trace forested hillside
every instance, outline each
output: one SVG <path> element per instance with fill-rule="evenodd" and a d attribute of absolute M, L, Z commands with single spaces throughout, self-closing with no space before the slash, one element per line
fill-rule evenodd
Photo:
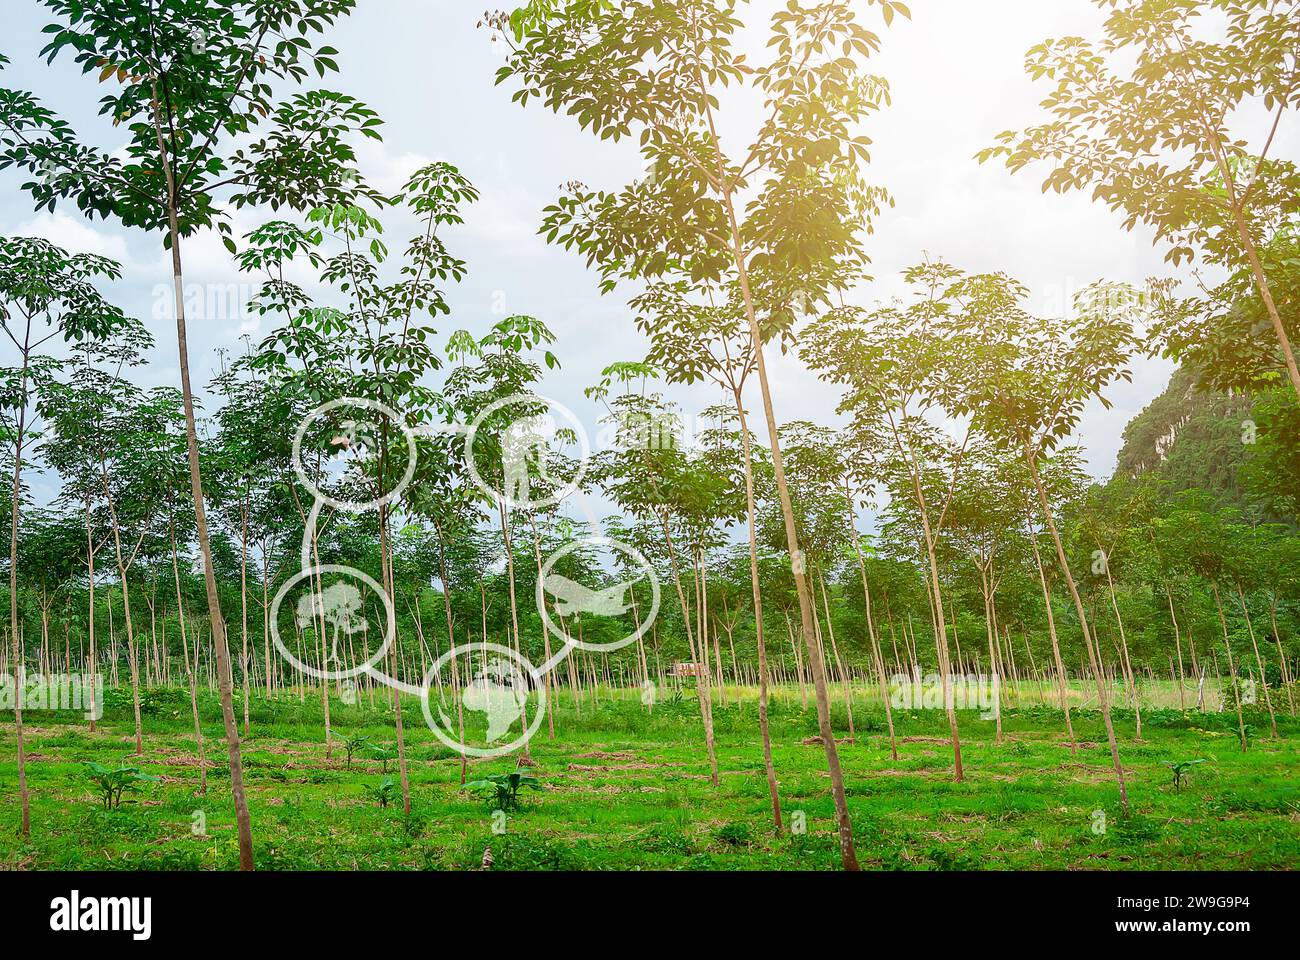
<path fill-rule="evenodd" d="M 1125 477 L 1154 476 L 1166 483 L 1171 494 L 1191 489 L 1205 489 L 1223 504 L 1245 507 L 1248 497 L 1238 472 L 1250 453 L 1252 399 L 1249 394 L 1220 392 L 1199 382 L 1195 374 L 1182 367 L 1174 373 L 1165 391 L 1124 427 L 1124 442 L 1114 472 Z"/>
<path fill-rule="evenodd" d="M 1219 506 L 1235 509 L 1247 518 L 1263 522 L 1287 522 L 1296 519 L 1290 490 L 1282 477 L 1297 425 L 1285 391 L 1265 392 L 1259 395 L 1244 389 L 1217 390 L 1188 368 L 1178 369 L 1163 392 L 1125 426 L 1123 446 L 1116 461 L 1115 476 L 1130 479 L 1144 478 L 1158 482 L 1165 498 L 1190 491 L 1201 491 Z"/>

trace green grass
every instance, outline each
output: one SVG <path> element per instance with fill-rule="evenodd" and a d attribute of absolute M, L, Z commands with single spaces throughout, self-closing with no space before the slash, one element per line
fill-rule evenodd
<path fill-rule="evenodd" d="M 494 835 L 492 810 L 460 788 L 460 759 L 431 736 L 415 699 L 404 704 L 413 809 L 381 808 L 366 793 L 383 778 L 379 763 L 360 756 L 348 770 L 340 744 L 326 761 L 318 698 L 253 699 L 251 734 L 242 747 L 258 865 L 262 869 L 472 869 L 490 844 L 496 869 L 833 869 L 839 865 L 829 784 L 821 745 L 804 743 L 817 732 L 815 710 L 802 708 L 797 691 L 783 691 L 771 708 L 773 747 L 787 832 L 773 834 L 752 692 L 732 690 L 715 712 L 721 785 L 711 786 L 694 696 L 663 701 L 648 715 L 634 690 L 576 710 L 567 699 L 555 711 L 556 739 L 548 740 L 545 724 L 532 743 L 533 773 L 545 783 Z M 891 762 L 882 708 L 866 699 L 854 703 L 857 742 L 840 746 L 859 859 L 869 869 L 1272 869 L 1300 867 L 1300 723 L 1280 715 L 1280 740 L 1270 740 L 1263 710 L 1248 713 L 1255 740 L 1241 753 L 1234 714 L 1144 709 L 1142 743 L 1135 742 L 1132 712 L 1115 713 L 1132 806 L 1122 818 L 1099 713 L 1074 714 L 1082 750 L 1070 753 L 1059 712 L 1038 705 L 1003 711 L 1004 743 L 995 745 L 993 723 L 972 712 L 960 713 L 965 780 L 955 784 L 942 711 L 895 713 L 900 759 Z M 187 691 L 154 689 L 145 696 L 143 771 L 162 777 L 109 812 L 98 807 L 80 761 L 116 762 L 134 750 L 129 697 L 113 691 L 98 732 L 90 735 L 80 714 L 26 713 L 33 829 L 30 841 L 20 841 L 13 724 L 0 725 L 0 869 L 232 869 L 239 864 L 219 713 L 212 696 L 202 702 L 208 763 L 208 795 L 197 796 L 198 777 Z M 393 741 L 391 716 L 363 696 L 357 706 L 331 705 L 335 728 L 382 743 Z M 1205 757 L 1177 792 L 1166 762 Z M 513 769 L 514 757 L 471 762 L 469 777 Z M 837 733 L 848 735 L 842 702 L 834 711 Z M 788 828 L 798 814 L 807 832 L 792 835 Z"/>

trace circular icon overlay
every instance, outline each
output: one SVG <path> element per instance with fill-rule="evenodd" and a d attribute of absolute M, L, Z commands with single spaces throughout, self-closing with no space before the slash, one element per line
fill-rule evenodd
<path fill-rule="evenodd" d="M 392 600 L 378 582 L 367 574 L 354 568 L 333 564 L 300 570 L 284 582 L 274 597 L 269 612 L 271 638 L 282 656 L 297 669 L 311 676 L 327 680 L 346 680 L 366 672 L 382 660 L 394 640 L 396 618 Z M 280 609 L 292 592 L 293 596 L 294 638 L 297 656 L 280 636 Z M 363 662 L 346 667 L 359 651 L 364 655 L 375 636 L 383 636 L 378 649 Z M 378 599 L 385 619 L 381 629 L 372 621 L 377 605 L 367 602 L 363 586 Z"/>
<path fill-rule="evenodd" d="M 312 410 L 299 425 L 292 443 L 292 465 L 298 479 L 314 498 L 338 510 L 350 513 L 363 513 L 391 502 L 403 492 L 413 477 L 417 463 L 417 447 L 414 435 L 396 411 L 380 402 L 363 398 L 345 397 L 330 401 Z M 382 454 L 386 443 L 388 456 L 395 465 L 401 462 L 400 448 L 405 445 L 405 468 L 391 489 L 365 499 L 347 499 L 326 493 L 308 472 L 304 463 L 303 447 L 305 441 L 317 455 L 323 476 L 344 477 L 351 467 Z"/>
<path fill-rule="evenodd" d="M 656 619 L 661 599 L 660 584 L 654 568 L 640 551 L 622 541 L 602 536 L 591 536 L 568 543 L 550 555 L 539 572 L 535 593 L 537 609 L 547 626 L 555 633 L 566 638 L 566 643 L 584 650 L 610 652 L 631 644 L 644 635 Z M 552 617 L 552 612 L 562 620 L 586 616 L 594 618 L 620 618 L 630 611 L 637 625 L 633 631 L 614 641 L 577 640 Z M 591 563 L 579 563 L 580 558 L 574 555 L 568 563 L 562 562 L 584 548 L 595 548 L 623 554 L 624 563 L 615 564 L 623 569 L 613 573 L 592 568 Z M 638 610 L 633 590 L 641 580 L 648 580 L 652 592 L 649 608 Z"/>
<path fill-rule="evenodd" d="M 508 507 L 536 510 L 557 504 L 577 490 L 586 474 L 591 450 L 588 435 L 580 420 L 565 406 L 537 394 L 514 394 L 493 402 L 481 411 L 465 432 L 465 457 L 472 480 L 486 495 Z M 489 483 L 483 475 L 500 476 L 500 482 Z"/>
<path fill-rule="evenodd" d="M 487 758 L 508 754 L 524 746 L 539 729 L 545 712 L 545 685 L 541 674 L 526 658 L 507 647 L 493 643 L 473 643 L 452 648 L 431 665 L 425 676 L 422 706 L 428 726 L 444 745 L 463 755 Z M 452 669 L 447 677 L 441 676 L 448 663 Z M 511 733 L 516 730 L 522 731 L 512 738 Z"/>

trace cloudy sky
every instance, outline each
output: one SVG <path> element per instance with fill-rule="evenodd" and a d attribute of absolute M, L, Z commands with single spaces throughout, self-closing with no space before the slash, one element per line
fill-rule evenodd
<path fill-rule="evenodd" d="M 469 277 L 449 294 L 454 311 L 441 328 L 482 331 L 504 312 L 536 315 L 556 331 L 563 372 L 549 375 L 544 391 L 592 421 L 596 413 L 581 394 L 609 361 L 642 357 L 644 348 L 619 294 L 603 296 L 579 256 L 546 244 L 536 233 L 542 211 L 568 179 L 611 188 L 639 175 L 641 167 L 631 146 L 601 143 L 537 104 L 520 109 L 492 79 L 503 55 L 476 24 L 482 10 L 467 0 L 359 0 L 359 10 L 329 41 L 341 51 L 341 73 L 327 83 L 367 102 L 386 120 L 383 144 L 363 147 L 362 171 L 381 187 L 393 189 L 415 168 L 434 159 L 452 161 L 482 190 L 482 198 L 447 242 L 469 264 Z M 897 204 L 879 218 L 868 244 L 876 279 L 856 294 L 866 304 L 899 294 L 898 272 L 927 253 L 972 270 L 1005 270 L 1030 285 L 1042 311 L 1057 311 L 1073 292 L 1096 279 L 1140 282 L 1164 271 L 1163 255 L 1145 231 L 1124 232 L 1116 215 L 1083 194 L 1042 194 L 1040 170 L 1011 176 L 1002 166 L 977 164 L 972 156 L 998 132 L 1037 120 L 1042 89 L 1031 84 L 1022 69 L 1024 50 L 1050 36 L 1096 33 L 1101 16 L 1090 0 L 911 0 L 913 17 L 884 31 L 884 48 L 872 65 L 892 85 L 893 105 L 873 119 L 868 131 L 875 141 L 871 178 L 891 191 Z M 167 264 L 157 238 L 82 219 L 72 208 L 35 216 L 13 173 L 0 173 L 0 229 L 7 235 L 40 235 L 73 249 L 109 254 L 125 264 L 126 277 L 110 291 L 118 303 L 148 320 L 159 341 L 141 382 L 178 384 Z M 97 84 L 64 59 L 48 67 L 36 57 L 47 12 L 36 0 L 6 0 L 3 51 L 12 61 L 0 83 L 33 90 L 89 136 L 112 148 L 112 131 L 96 117 Z M 258 337 L 268 330 L 223 302 L 239 278 L 220 244 L 209 236 L 188 243 L 186 280 L 210 292 L 207 315 L 191 320 L 191 355 L 196 381 L 206 381 L 218 363 L 218 348 L 238 348 L 240 335 Z M 1092 472 L 1101 477 L 1112 471 L 1124 424 L 1162 390 L 1172 369 L 1166 362 L 1138 360 L 1132 384 L 1112 388 L 1113 409 L 1089 408 L 1081 432 Z M 773 359 L 775 402 L 779 418 L 832 421 L 837 395 L 789 357 Z M 677 394 L 689 410 L 717 401 L 717 396 L 702 387 Z M 235 219 L 237 233 L 252 229 L 262 218 L 247 211 Z M 388 231 L 400 244 L 408 230 L 394 222 Z"/>

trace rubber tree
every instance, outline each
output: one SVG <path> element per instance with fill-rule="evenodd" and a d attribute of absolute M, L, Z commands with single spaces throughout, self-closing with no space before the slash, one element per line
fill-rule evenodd
<path fill-rule="evenodd" d="M 815 593 L 821 593 L 821 610 L 814 615 L 815 638 L 823 655 L 828 641 L 835 667 L 843 687 L 850 743 L 856 738 L 853 713 L 851 678 L 836 641 L 827 588 L 827 575 L 833 576 L 848 540 L 845 534 L 844 519 L 850 508 L 843 489 L 844 463 L 837 434 L 830 429 L 805 421 L 793 421 L 780 426 L 779 439 L 786 456 L 787 477 L 807 568 Z M 779 548 L 783 538 L 783 517 L 770 485 L 764 498 L 765 509 L 760 517 L 760 530 L 768 547 Z"/>
<path fill-rule="evenodd" d="M 50 39 L 41 54 L 51 62 L 66 52 L 81 71 L 107 86 L 100 110 L 125 136 L 116 150 L 103 150 L 80 139 L 69 124 L 28 92 L 0 88 L 0 168 L 13 167 L 35 174 L 23 186 L 40 209 L 71 201 L 85 216 L 117 219 L 125 226 L 161 234 L 171 259 L 180 377 L 185 410 L 192 493 L 221 693 L 242 870 L 254 869 L 252 840 L 231 691 L 232 674 L 205 510 L 187 337 L 183 241 L 201 231 L 216 229 L 233 253 L 229 211 L 248 204 L 303 209 L 322 202 L 350 202 L 371 192 L 355 176 L 352 135 L 378 137 L 375 113 L 349 96 L 319 89 L 280 98 L 276 87 L 300 84 L 313 70 L 320 76 L 337 69 L 335 48 L 313 45 L 307 35 L 322 32 L 353 9 L 355 0 L 289 0 L 267 3 L 131 0 L 45 0 L 57 19 L 44 29 Z"/>
<path fill-rule="evenodd" d="M 59 504 L 33 509 L 27 501 L 24 491 L 24 506 L 18 546 L 18 560 L 28 595 L 34 595 L 40 611 L 42 643 L 48 651 L 49 661 L 52 665 L 61 663 L 69 676 L 76 670 L 85 671 L 85 663 L 80 657 L 74 662 L 72 651 L 73 632 L 83 626 L 83 618 L 75 601 L 78 574 L 84 569 L 85 530 L 76 512 L 62 509 Z M 63 625 L 63 655 L 58 657 L 55 624 Z"/>
<path fill-rule="evenodd" d="M 1273 542 L 1285 528 L 1278 526 L 1260 526 L 1237 523 L 1228 525 L 1225 576 L 1236 596 L 1251 644 L 1270 721 L 1272 738 L 1278 739 L 1276 715 L 1264 660 L 1259 647 L 1254 621 L 1251 615 L 1248 595 L 1257 595 L 1269 584 L 1276 582 L 1276 574 L 1267 569 L 1266 564 L 1278 554 L 1271 548 Z"/>
<path fill-rule="evenodd" d="M 993 674 L 996 701 L 994 705 L 995 743 L 1002 743 L 1002 704 L 1006 675 L 998 639 L 998 591 L 1004 579 L 1015 570 L 1014 556 L 1023 536 L 1023 519 L 1020 508 L 1024 492 L 1017 489 L 1022 473 L 1020 457 L 981 438 L 969 446 L 948 514 L 946 536 L 958 554 L 970 563 L 976 572 L 982 602 L 990 669 Z"/>
<path fill-rule="evenodd" d="M 283 549 L 296 527 L 293 495 L 292 437 L 284 425 L 301 422 L 307 410 L 302 409 L 304 397 L 274 374 L 259 369 L 251 338 L 245 337 L 245 349 L 222 368 L 212 385 L 223 401 L 211 418 L 216 431 L 210 454 L 214 472 L 214 493 L 222 494 L 216 506 L 224 528 L 240 545 L 240 580 L 241 654 L 244 691 L 244 735 L 249 733 L 251 691 L 250 678 L 255 659 L 249 622 L 250 564 L 261 563 L 251 590 L 261 589 L 257 601 L 262 611 L 263 667 L 266 697 L 271 698 L 273 676 L 269 613 L 272 581 L 280 579 L 295 554 Z M 244 253 L 257 248 L 251 243 Z"/>
<path fill-rule="evenodd" d="M 948 509 L 961 473 L 970 430 L 957 441 L 938 425 L 955 410 L 960 359 L 970 353 L 961 333 L 945 332 L 940 324 L 946 313 L 938 293 L 951 278 L 952 268 L 942 263 L 925 263 L 904 272 L 904 279 L 913 289 L 910 300 L 870 311 L 847 304 L 826 312 L 810 323 L 801 344 L 802 355 L 819 376 L 846 388 L 838 410 L 851 416 L 857 446 L 874 452 L 897 509 L 907 505 L 915 522 L 902 518 L 914 531 L 926 584 L 953 750 L 955 780 L 961 781 L 964 775 L 951 680 L 948 622 L 938 553 Z"/>
<path fill-rule="evenodd" d="M 215 512 L 224 529 L 239 544 L 240 642 L 240 673 L 243 697 L 243 737 L 249 736 L 251 712 L 249 605 L 249 577 L 250 549 L 255 534 L 254 523 L 255 502 L 263 499 L 270 483 L 278 477 L 278 465 L 271 449 L 284 424 L 263 419 L 268 410 L 266 383 L 248 363 L 231 363 L 222 352 L 221 367 L 211 386 L 221 402 L 213 417 L 216 433 L 211 447 L 212 477 L 207 492 Z"/>
<path fill-rule="evenodd" d="M 813 7 L 787 6 L 771 14 L 769 43 L 752 62 L 741 50 L 739 12 L 750 5 L 734 0 L 633 0 L 616 5 L 534 3 L 513 23 L 516 39 L 497 80 L 517 82 L 514 99 L 524 104 L 536 98 L 602 139 L 636 138 L 648 175 L 618 191 L 593 191 L 579 184 L 548 209 L 543 231 L 551 241 L 576 249 L 601 271 L 603 290 L 664 277 L 736 285 L 749 328 L 801 617 L 817 694 L 820 730 L 828 764 L 844 868 L 857 869 L 852 831 L 826 698 L 824 669 L 814 641 L 814 599 L 808 584 L 786 482 L 764 346 L 793 322 L 793 310 L 764 311 L 772 303 L 819 305 L 861 275 L 864 236 L 886 195 L 864 181 L 862 166 L 869 157 L 869 138 L 855 130 L 889 96 L 886 82 L 864 71 L 864 62 L 879 48 L 880 38 L 856 17 L 863 4 L 834 0 Z M 762 102 L 760 119 L 736 151 L 720 133 L 731 120 L 721 94 L 748 91 Z M 908 9 L 894 0 L 872 0 L 887 24 Z"/>
<path fill-rule="evenodd" d="M 1037 502 L 1037 486 L 1029 479 L 1027 463 L 1024 482 L 1018 485 L 1020 494 L 1017 505 L 1023 515 L 1027 539 L 1042 597 L 1057 678 L 1058 698 L 1072 752 L 1078 753 L 1078 743 L 1071 719 L 1068 692 L 1068 675 L 1063 658 L 1053 601 L 1055 584 L 1059 578 L 1059 568 L 1054 564 L 1045 564 L 1040 543 L 1047 530 Z M 1078 499 L 1078 492 L 1084 487 L 1085 477 L 1079 447 L 1071 445 L 1062 445 L 1053 450 L 1050 455 L 1038 458 L 1038 473 L 1048 499 L 1059 511 Z"/>
<path fill-rule="evenodd" d="M 850 429 L 842 432 L 837 441 L 844 452 L 841 459 L 843 502 L 846 514 L 844 520 L 850 538 L 843 552 L 856 565 L 863 594 L 864 612 L 872 661 L 876 674 L 890 739 L 891 760 L 898 760 L 897 745 L 890 694 L 883 655 L 877 631 L 877 617 L 873 610 L 871 579 L 868 570 L 869 561 L 873 567 L 879 556 L 872 536 L 860 533 L 857 528 L 859 507 L 870 503 L 877 489 L 879 463 L 871 446 L 858 444 L 859 437 Z"/>
<path fill-rule="evenodd" d="M 1103 582 L 1120 639 L 1121 665 L 1129 698 L 1135 712 L 1135 737 L 1141 741 L 1141 706 L 1136 674 L 1133 669 L 1128 639 L 1116 584 L 1117 577 L 1122 581 L 1137 564 L 1137 555 L 1148 546 L 1139 531 L 1149 528 L 1153 503 L 1150 496 L 1153 492 L 1149 485 L 1126 482 L 1125 478 L 1115 478 L 1109 485 L 1091 490 L 1077 514 L 1077 533 L 1093 556 L 1090 568 L 1094 576 Z"/>
<path fill-rule="evenodd" d="M 448 356 L 459 363 L 447 375 L 444 394 L 468 424 L 474 425 L 474 434 L 464 450 L 475 470 L 474 485 L 476 495 L 491 504 L 499 524 L 510 613 L 509 634 L 516 654 L 522 654 L 523 641 L 520 630 L 516 552 L 513 524 L 518 510 L 530 511 L 535 503 L 548 499 L 547 483 L 562 478 L 541 476 L 560 465 L 563 445 L 577 441 L 570 428 L 558 424 L 553 436 L 545 438 L 546 464 L 537 461 L 537 447 L 523 454 L 523 474 L 511 473 L 519 464 L 508 447 L 517 440 L 515 430 L 529 429 L 535 418 L 547 417 L 547 403 L 534 392 L 546 369 L 558 369 L 559 360 L 549 347 L 556 337 L 545 323 L 531 316 L 513 315 L 496 322 L 484 336 L 476 339 L 466 331 L 457 331 L 448 343 Z M 528 727 L 526 697 L 519 706 L 523 729 Z M 528 741 L 524 740 L 523 757 L 530 757 Z M 558 471 L 572 475 L 576 467 Z"/>
<path fill-rule="evenodd" d="M 171 409 L 167 387 L 146 392 L 116 375 L 107 380 L 112 386 L 112 402 L 100 427 L 108 441 L 98 448 L 98 464 L 114 562 L 118 573 L 132 690 L 137 756 L 144 751 L 140 697 L 140 661 L 131 602 L 131 573 L 146 539 L 153 531 L 167 483 L 168 426 Z"/>
<path fill-rule="evenodd" d="M 654 283 L 632 301 L 639 327 L 651 340 L 647 361 L 663 372 L 669 382 L 691 383 L 707 379 L 727 391 L 734 405 L 744 481 L 746 526 L 749 549 L 750 579 L 758 661 L 759 689 L 758 718 L 774 826 L 778 835 L 782 830 L 779 791 L 772 759 L 768 717 L 769 675 L 758 557 L 757 502 L 755 491 L 755 444 L 744 403 L 744 390 L 757 368 L 757 358 L 738 290 L 716 289 L 707 284 L 692 285 L 682 281 Z"/>
<path fill-rule="evenodd" d="M 411 513 L 433 526 L 437 566 L 435 576 L 439 585 L 448 651 L 456 647 L 456 626 L 458 617 L 454 610 L 454 597 L 468 591 L 472 577 L 463 576 L 464 571 L 479 567 L 467 555 L 476 553 L 475 531 L 484 518 L 482 494 L 475 488 L 468 469 L 463 438 L 451 432 L 438 432 L 418 438 L 417 464 L 407 505 Z M 450 673 L 461 740 L 464 744 L 463 704 L 460 694 L 460 671 L 453 661 Z M 449 401 L 443 406 L 443 422 L 453 423 L 457 412 Z M 460 779 L 463 787 L 467 779 L 468 757 L 463 751 L 460 757 Z M 442 671 L 434 676 L 441 694 L 443 684 Z"/>
<path fill-rule="evenodd" d="M 960 378 L 957 411 L 970 417 L 973 427 L 999 445 L 1024 457 L 1043 519 L 1054 546 L 1062 578 L 1073 603 L 1096 684 L 1123 812 L 1128 815 L 1127 791 L 1114 730 L 1106 675 L 1039 464 L 1074 433 L 1086 404 L 1097 401 L 1109 406 L 1103 390 L 1114 381 L 1132 379 L 1126 366 L 1138 345 L 1134 326 L 1141 313 L 1141 297 L 1135 289 L 1121 284 L 1094 284 L 1079 293 L 1066 316 L 1055 318 L 1038 317 L 1026 309 L 1027 289 L 1005 273 L 970 275 L 956 270 L 941 295 L 947 305 L 945 327 L 966 334 L 972 351 L 964 377 Z"/>
<path fill-rule="evenodd" d="M 1192 573 L 1209 588 L 1229 668 L 1236 712 L 1238 717 L 1240 743 L 1243 752 L 1247 750 L 1248 740 L 1242 707 L 1243 703 L 1242 690 L 1237 674 L 1226 610 L 1222 595 L 1222 586 L 1233 582 L 1230 561 L 1233 540 L 1230 519 L 1216 510 L 1212 497 L 1206 491 L 1190 490 L 1177 496 L 1166 511 L 1154 521 L 1158 535 L 1175 555 L 1180 566 Z"/>
<path fill-rule="evenodd" d="M 1209 262 L 1251 278 L 1276 341 L 1276 360 L 1300 398 L 1300 373 L 1292 341 L 1297 328 L 1280 311 L 1265 249 L 1286 229 L 1300 211 L 1300 169 L 1292 160 L 1272 155 L 1281 121 L 1300 107 L 1300 87 L 1295 52 L 1300 45 L 1300 1 L 1254 2 L 1250 0 L 1093 0 L 1107 12 L 1100 39 L 1074 37 L 1047 40 L 1027 51 L 1025 68 L 1030 77 L 1053 85 L 1042 105 L 1051 119 L 1019 131 L 1006 131 L 977 155 L 981 161 L 1001 157 L 1013 172 L 1041 161 L 1052 166 L 1042 185 L 1058 192 L 1084 188 L 1124 216 L 1125 229 L 1146 225 L 1168 249 L 1167 259 L 1176 265 L 1201 255 Z M 1248 130 L 1255 110 L 1270 118 L 1264 127 Z"/>
<path fill-rule="evenodd" d="M 433 345 L 436 330 L 429 321 L 451 312 L 442 284 L 461 280 L 466 266 L 445 247 L 439 231 L 462 221 L 461 210 L 479 194 L 453 165 L 437 162 L 414 171 L 395 200 L 417 217 L 419 232 L 406 247 L 394 281 L 387 274 L 388 251 L 379 220 L 356 205 L 334 204 L 313 209 L 304 229 L 277 220 L 250 234 L 242 263 L 249 271 L 265 271 L 271 276 L 258 297 L 266 312 L 288 303 L 289 321 L 265 339 L 253 367 L 285 375 L 299 371 L 309 395 L 314 389 L 320 401 L 358 399 L 385 407 L 392 414 L 341 404 L 324 417 L 332 445 L 344 436 L 344 469 L 358 485 L 363 495 L 342 494 L 343 512 L 365 513 L 376 504 L 381 581 L 390 599 L 397 596 L 392 547 L 394 513 L 403 508 L 401 483 L 416 452 L 411 431 L 437 422 L 445 402 L 424 382 L 443 362 Z M 298 257 L 319 265 L 320 282 L 337 292 L 344 307 L 314 307 L 305 302 L 301 291 L 280 280 L 286 263 Z M 410 793 L 399 690 L 394 687 L 393 704 L 404 812 L 410 812 Z M 398 676 L 397 642 L 387 651 L 390 676 Z"/>
<path fill-rule="evenodd" d="M 96 284 L 120 278 L 120 265 L 107 258 L 86 254 L 72 254 L 39 238 L 0 237 L 0 327 L 17 352 L 17 363 L 0 368 L 0 421 L 12 443 L 12 481 L 10 485 L 9 618 L 14 678 L 17 763 L 21 809 L 20 834 L 30 836 L 30 814 L 23 735 L 21 693 L 24 660 L 18 611 L 19 545 L 23 483 L 22 470 L 30 433 L 38 425 L 30 418 L 39 413 L 39 397 L 61 365 L 50 352 L 53 346 L 109 337 L 124 321 L 123 314 L 98 292 Z"/>
<path fill-rule="evenodd" d="M 591 476 L 628 514 L 656 525 L 666 555 L 692 663 L 702 667 L 707 658 L 698 614 L 693 617 L 682 574 L 681 522 L 677 514 L 687 512 L 682 495 L 690 495 L 692 466 L 680 441 L 682 426 L 677 409 L 648 387 L 660 376 L 653 366 L 644 362 L 618 362 L 605 368 L 598 383 L 586 389 L 587 397 L 604 404 L 616 443 L 597 458 Z M 696 690 L 712 784 L 716 787 L 719 782 L 712 713 L 711 682 L 707 669 L 696 671 Z"/>
<path fill-rule="evenodd" d="M 145 352 L 152 346 L 152 338 L 138 320 L 123 318 L 107 338 L 79 340 L 72 350 L 71 362 L 61 364 L 62 378 L 49 381 L 37 402 L 37 410 L 46 424 L 40 452 L 47 465 L 58 471 L 63 485 L 56 502 L 80 514 L 84 525 L 89 645 L 92 672 L 98 670 L 99 652 L 96 642 L 96 559 L 104 548 L 117 560 L 121 526 L 115 518 L 123 473 L 117 469 L 120 454 L 125 451 L 122 424 L 142 392 L 125 373 L 142 364 Z M 132 705 L 138 703 L 138 687 L 133 672 Z M 91 710 L 91 732 L 96 729 L 95 710 Z M 115 563 L 121 583 L 125 567 Z"/>

